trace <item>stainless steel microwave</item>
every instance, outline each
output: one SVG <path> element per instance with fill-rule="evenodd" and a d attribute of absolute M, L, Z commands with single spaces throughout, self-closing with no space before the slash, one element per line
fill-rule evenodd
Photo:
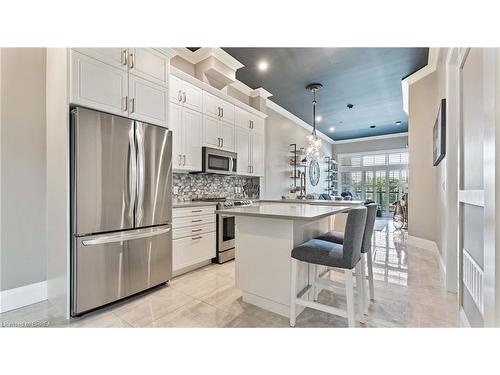
<path fill-rule="evenodd" d="M 207 147 L 202 147 L 202 172 L 206 173 L 227 174 L 236 174 L 237 168 L 237 154 L 233 152 Z"/>

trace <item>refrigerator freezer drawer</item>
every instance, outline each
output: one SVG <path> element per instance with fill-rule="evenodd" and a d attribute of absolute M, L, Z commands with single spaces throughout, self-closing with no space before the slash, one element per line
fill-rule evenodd
<path fill-rule="evenodd" d="M 144 229 L 127 231 L 104 235 L 75 238 L 72 256 L 72 286 L 71 311 L 74 316 L 134 294 L 165 282 L 171 278 L 172 272 L 172 233 L 170 225 Z"/>

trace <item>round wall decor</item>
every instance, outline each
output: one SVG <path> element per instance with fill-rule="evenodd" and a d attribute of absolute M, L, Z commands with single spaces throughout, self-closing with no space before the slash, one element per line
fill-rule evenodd
<path fill-rule="evenodd" d="M 319 164 L 317 160 L 311 160 L 309 167 L 309 176 L 310 182 L 312 186 L 316 186 L 318 184 L 320 177 L 320 168 Z"/>

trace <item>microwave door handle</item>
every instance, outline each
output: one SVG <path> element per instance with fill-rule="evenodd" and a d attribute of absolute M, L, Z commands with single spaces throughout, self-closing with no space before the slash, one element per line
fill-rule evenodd
<path fill-rule="evenodd" d="M 229 165 L 229 172 L 233 172 L 233 162 L 234 162 L 232 157 L 229 157 L 230 164 Z"/>
<path fill-rule="evenodd" d="M 129 210 L 128 215 L 131 220 L 133 220 L 134 208 L 136 199 L 137 187 L 137 155 L 134 137 L 134 127 L 131 127 L 129 134 L 129 150 L 130 154 L 129 165 L 129 176 L 128 180 L 129 196 Z"/>

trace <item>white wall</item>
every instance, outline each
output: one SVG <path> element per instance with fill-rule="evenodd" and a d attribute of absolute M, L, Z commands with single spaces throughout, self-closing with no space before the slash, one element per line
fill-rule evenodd
<path fill-rule="evenodd" d="M 347 153 L 366 152 L 387 150 L 398 149 L 403 149 L 407 147 L 408 141 L 408 136 L 404 134 L 404 136 L 381 139 L 360 141 L 346 143 L 336 144 L 333 145 L 333 154 L 338 162 L 338 155 Z"/>
<path fill-rule="evenodd" d="M 292 182 L 290 178 L 292 167 L 288 166 L 290 143 L 297 143 L 297 147 L 306 147 L 307 136 L 310 132 L 288 119 L 274 111 L 268 108 L 267 112 L 268 116 L 266 120 L 265 177 L 261 187 L 262 194 L 262 198 L 269 199 L 280 199 L 282 195 L 287 195 Z M 321 172 L 320 181 L 316 187 L 312 186 L 307 177 L 306 194 L 315 193 L 325 193 L 326 182 L 324 181 L 326 176 L 324 171 L 326 168 L 326 164 L 320 162 Z M 332 144 L 322 140 L 323 150 L 324 154 L 331 156 L 333 151 Z"/>
<path fill-rule="evenodd" d="M 45 66 L 46 50 L 41 48 L 1 48 L 1 55 L 1 141 L 1 267 L 1 281 L 0 290 L 7 290 L 44 281 L 46 277 L 46 172 L 45 162 L 46 154 L 45 131 Z"/>

